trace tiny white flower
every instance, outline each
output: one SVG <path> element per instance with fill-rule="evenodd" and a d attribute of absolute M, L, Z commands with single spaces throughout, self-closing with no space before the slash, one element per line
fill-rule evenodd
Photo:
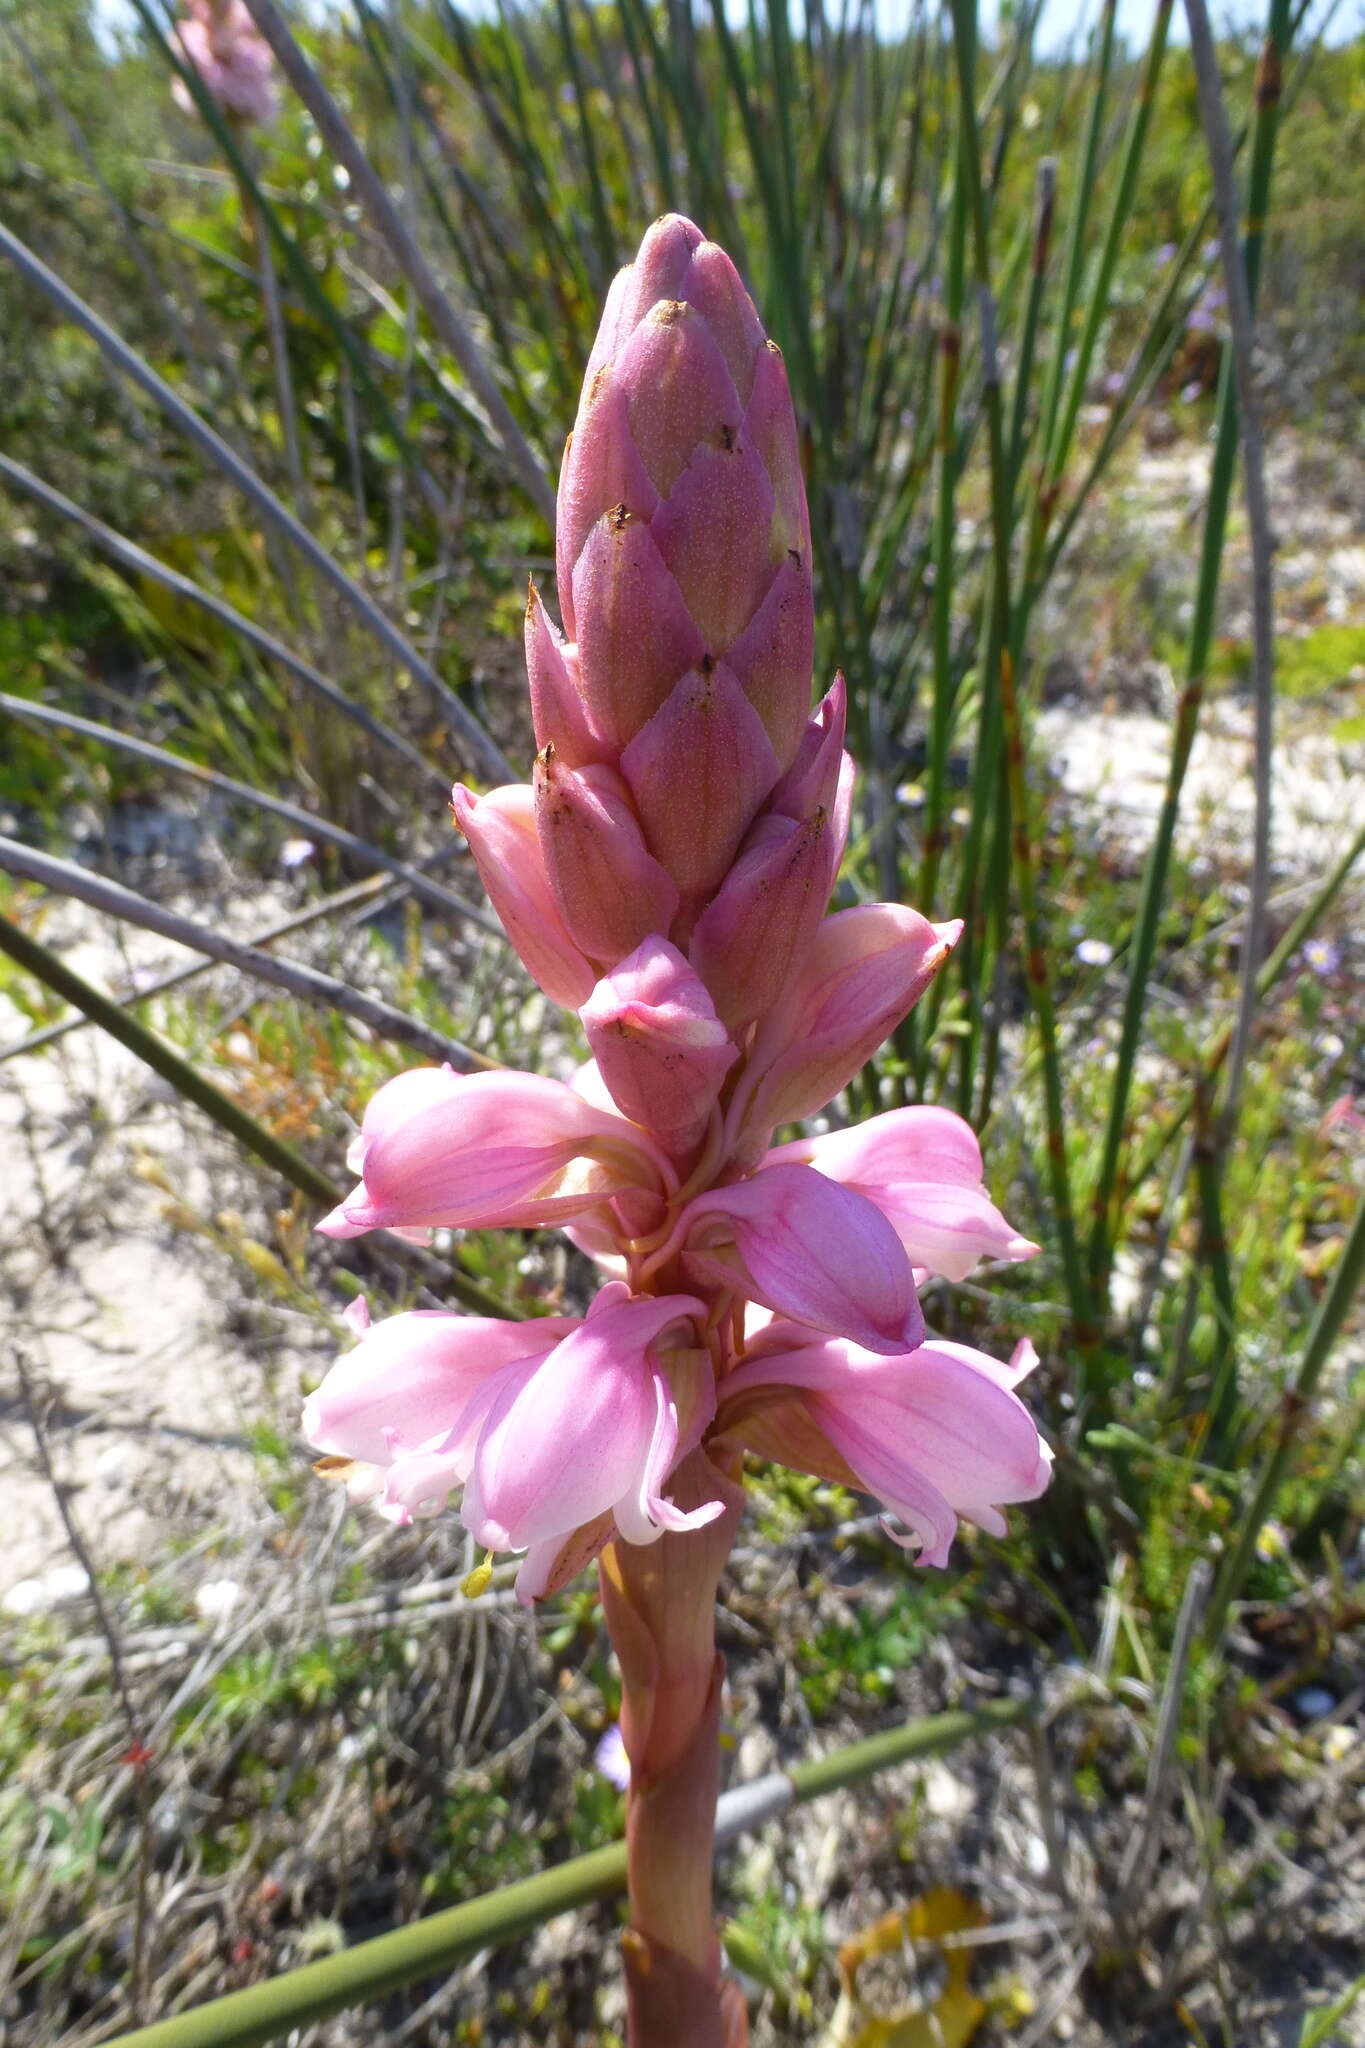
<path fill-rule="evenodd" d="M 199 1588 L 194 1597 L 194 1605 L 201 1619 L 211 1621 L 225 1619 L 236 1607 L 242 1598 L 244 1589 L 237 1581 L 227 1577 L 207 1580 Z"/>

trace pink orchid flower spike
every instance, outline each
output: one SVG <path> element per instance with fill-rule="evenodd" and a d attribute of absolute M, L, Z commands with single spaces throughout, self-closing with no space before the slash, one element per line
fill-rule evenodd
<path fill-rule="evenodd" d="M 715 1644 L 714 1603 L 742 1514 L 744 1457 L 770 1457 L 874 1495 L 925 1564 L 944 1567 L 961 1521 L 1002 1534 L 1004 1507 L 1036 1498 L 1048 1481 L 1049 1454 L 1017 1390 L 1035 1355 L 1022 1344 L 1009 1365 L 927 1333 L 917 1289 L 925 1276 L 958 1283 L 982 1260 L 1017 1262 L 1037 1250 L 992 1201 L 976 1136 L 957 1115 L 921 1104 L 813 1136 L 791 1130 L 837 1101 L 935 979 L 962 930 L 895 903 L 831 909 L 855 794 L 843 677 L 811 708 L 814 633 L 809 522 L 786 370 L 728 256 L 676 214 L 656 222 L 610 289 L 561 473 L 556 540 L 558 626 L 532 588 L 524 634 L 536 750 L 527 781 L 480 793 L 457 783 L 452 807 L 496 912 L 530 977 L 576 1016 L 592 1056 L 568 1081 L 520 1073 L 419 1069 L 390 1080 L 370 1102 L 350 1159 L 359 1183 L 319 1226 L 327 1235 L 559 1227 L 595 1264 L 599 1286 L 577 1299 L 583 1264 L 565 1268 L 574 1313 L 521 1322 L 420 1311 L 366 1326 L 306 1403 L 304 1431 L 353 1493 L 397 1523 L 440 1512 L 451 1498 L 479 1544 L 519 1553 L 518 1597 L 539 1601 L 595 1560 L 621 1679 L 621 1733 L 629 1768 L 627 2014 L 630 2048 L 744 2048 L 744 1999 L 724 1977 L 711 1890 L 723 1666 Z"/>

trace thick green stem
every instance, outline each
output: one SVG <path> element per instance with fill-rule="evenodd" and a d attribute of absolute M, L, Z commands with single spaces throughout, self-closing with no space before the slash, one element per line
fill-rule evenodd
<path fill-rule="evenodd" d="M 721 1498 L 726 1511 L 705 1528 L 667 1534 L 649 1546 L 613 1543 L 601 1557 L 601 1596 L 623 1680 L 621 1727 L 631 1771 L 627 1819 L 629 1925 L 624 1939 L 631 2048 L 737 2048 L 746 2036 L 742 2002 L 724 1980 L 713 1906 L 712 1869 L 720 1761 L 719 1733 L 724 1665 L 715 1643 L 714 1618 L 718 1581 L 735 1539 L 742 1506 L 742 1489 L 698 1450 L 679 1468 L 670 1487 L 675 1502 L 685 1510 Z"/>

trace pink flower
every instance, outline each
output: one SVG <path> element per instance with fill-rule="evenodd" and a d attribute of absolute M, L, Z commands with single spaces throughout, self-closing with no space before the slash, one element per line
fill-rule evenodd
<path fill-rule="evenodd" d="M 592 1105 L 561 1082 L 512 1071 L 458 1075 L 448 1068 L 413 1069 L 385 1084 L 370 1102 L 349 1160 L 362 1182 L 317 1228 L 332 1237 L 349 1238 L 375 1228 L 529 1226 L 570 1220 L 626 1189 L 660 1190 L 671 1177 L 667 1161 L 644 1130 Z"/>
<path fill-rule="evenodd" d="M 491 902 L 519 956 L 535 980 L 554 1001 L 572 1008 L 586 1000 L 595 979 L 592 964 L 569 936 L 555 902 L 536 827 L 534 795 L 530 785 L 505 785 L 479 797 L 462 784 L 455 784 L 451 805 L 457 824 L 466 837 Z"/>
<path fill-rule="evenodd" d="M 893 1228 L 873 1203 L 802 1166 L 779 1163 L 748 1179 L 696 1197 L 680 1220 L 684 1268 L 693 1280 L 727 1288 L 815 1328 L 854 1338 L 876 1351 L 898 1352 L 917 1342 L 924 1330 L 909 1263 Z"/>
<path fill-rule="evenodd" d="M 542 1360 L 512 1365 L 488 1383 L 480 1399 L 480 1421 L 461 1512 L 475 1538 L 491 1548 L 527 1551 L 518 1580 L 518 1595 L 528 1601 L 542 1595 L 552 1567 L 571 1534 L 610 1515 L 615 1532 L 629 1543 L 648 1544 L 666 1531 L 701 1527 L 724 1511 L 718 1500 L 684 1514 L 663 1492 L 674 1466 L 699 1439 L 715 1410 L 709 1357 L 696 1351 L 690 1319 L 704 1315 L 703 1304 L 688 1295 L 633 1298 L 622 1283 L 610 1283 L 598 1295 L 587 1318 Z"/>
<path fill-rule="evenodd" d="M 1037 1363 L 1032 1344 L 1021 1342 L 1007 1367 L 971 1347 L 932 1339 L 903 1356 L 880 1356 L 847 1343 L 807 1341 L 806 1332 L 775 1322 L 757 1341 L 749 1357 L 726 1381 L 717 1428 L 760 1455 L 872 1493 L 910 1527 L 924 1564 L 945 1566 L 959 1517 L 998 1535 L 1007 1533 L 1000 1506 L 1038 1497 L 1049 1483 L 1051 1454 L 1013 1388 Z"/>
<path fill-rule="evenodd" d="M 253 22 L 244 0 L 188 0 L 188 16 L 176 25 L 175 36 L 182 55 L 225 114 L 245 122 L 269 123 L 278 111 L 272 52 Z M 182 79 L 175 79 L 172 86 L 173 97 L 186 112 L 197 112 L 193 96 Z"/>
<path fill-rule="evenodd" d="M 664 1530 L 700 1527 L 723 1511 L 719 1501 L 683 1513 L 663 1493 L 675 1464 L 695 1445 L 715 1411 L 709 1358 L 693 1349 L 693 1323 L 703 1304 L 688 1296 L 633 1298 L 616 1282 L 601 1290 L 586 1320 L 557 1318 L 518 1323 L 424 1311 L 399 1315 L 367 1328 L 356 1348 L 337 1363 L 304 1406 L 304 1434 L 315 1448 L 363 1467 L 352 1488 L 400 1523 L 439 1512 L 454 1487 L 464 1484 L 463 1520 L 480 1542 L 494 1548 L 526 1551 L 517 1590 L 526 1601 L 542 1596 L 556 1561 L 581 1533 L 597 1548 L 613 1533 L 634 1544 L 653 1542 Z"/>
<path fill-rule="evenodd" d="M 601 1078 L 624 1115 L 658 1133 L 681 1155 L 700 1139 L 724 1077 L 739 1054 L 718 1018 L 706 987 L 678 950 L 658 936 L 649 937 L 598 984 L 580 1014 Z"/>
<path fill-rule="evenodd" d="M 842 676 L 811 713 L 810 531 L 786 372 L 727 256 L 678 215 L 657 222 L 610 290 L 561 474 L 556 539 L 560 632 L 531 588 L 524 637 L 537 750 L 532 784 L 454 793 L 453 809 L 510 940 L 545 993 L 577 1012 L 593 1056 L 569 1085 L 528 1075 L 424 1069 L 392 1080 L 369 1105 L 352 1161 L 360 1183 L 319 1228 L 342 1239 L 367 1230 L 557 1226 L 610 1277 L 584 1318 L 521 1326 L 410 1314 L 370 1330 L 309 1401 L 306 1425 L 317 1444 L 351 1460 L 350 1489 L 396 1519 L 429 1512 L 462 1486 L 464 1522 L 483 1544 L 524 1552 L 517 1589 L 528 1600 L 559 1586 L 607 1545 L 641 1546 L 738 1511 L 733 1482 L 742 1445 L 876 1492 L 913 1527 L 929 1561 L 944 1561 L 959 1514 L 999 1528 L 998 1503 L 1030 1498 L 1047 1480 L 1046 1455 L 1012 1385 L 1017 1373 L 961 1346 L 928 1341 L 915 1286 L 925 1272 L 960 1280 L 980 1258 L 1019 1260 L 1035 1250 L 989 1200 L 977 1139 L 958 1116 L 922 1105 L 770 1150 L 774 1131 L 809 1117 L 842 1092 L 928 987 L 961 931 L 894 903 L 828 912 L 849 829 L 854 783 Z M 683 1574 L 717 1572 L 726 1522 L 666 1555 Z M 240 0 L 211 0 L 220 28 Z M 711 1651 L 697 1662 L 698 1683 L 712 1685 Z"/>
<path fill-rule="evenodd" d="M 811 1116 L 841 1091 L 908 1013 L 941 968 L 962 930 L 960 921 L 936 927 L 911 908 L 878 903 L 835 913 L 821 921 L 782 1000 L 763 1021 L 749 1061 L 750 1088 L 737 1094 L 729 1115 L 738 1154 L 748 1164 L 759 1156 L 774 1126 Z"/>
<path fill-rule="evenodd" d="M 870 1199 L 889 1220 L 915 1267 L 958 1281 L 964 1279 L 980 1257 L 1018 1261 L 1033 1255 L 1039 1247 L 1017 1233 L 986 1195 L 980 1147 L 970 1127 L 952 1112 L 934 1107 L 914 1106 L 876 1116 L 856 1127 L 790 1143 L 767 1153 L 765 1167 L 781 1163 L 804 1163 Z"/>
<path fill-rule="evenodd" d="M 518 1362 L 533 1370 L 577 1324 L 577 1318 L 550 1318 L 518 1323 L 432 1311 L 403 1313 L 364 1328 L 357 1346 L 336 1363 L 304 1404 L 303 1431 L 308 1442 L 321 1452 L 353 1460 L 362 1470 L 352 1479 L 352 1496 L 377 1499 L 381 1512 L 400 1522 L 438 1511 L 467 1474 L 473 1438 L 461 1425 L 476 1395 L 493 1375 Z"/>

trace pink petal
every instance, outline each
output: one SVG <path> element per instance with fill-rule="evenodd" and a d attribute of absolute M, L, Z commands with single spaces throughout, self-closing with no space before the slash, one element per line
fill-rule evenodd
<path fill-rule="evenodd" d="M 719 657 L 748 625 L 768 589 L 773 567 L 769 552 L 774 508 L 773 491 L 761 459 L 736 422 L 720 444 L 703 443 L 651 523 L 651 532 L 701 636 L 704 650 Z"/>
<path fill-rule="evenodd" d="M 681 214 L 671 213 L 656 219 L 645 233 L 634 261 L 627 272 L 628 284 L 622 306 L 620 337 L 622 342 L 659 300 L 672 300 L 685 296 L 695 257 L 704 244 L 704 237 L 695 224 Z"/>
<path fill-rule="evenodd" d="M 517 1323 L 431 1311 L 415 1311 L 392 1316 L 370 1326 L 354 1349 L 339 1358 L 304 1404 L 303 1435 L 319 1451 L 382 1465 L 390 1464 L 399 1450 L 423 1445 L 452 1431 L 472 1396 L 488 1377 L 512 1361 L 542 1356 L 577 1325 L 576 1319 L 559 1317 Z"/>
<path fill-rule="evenodd" d="M 1022 1260 L 1039 1248 L 1016 1232 L 985 1194 L 979 1146 L 967 1123 L 949 1111 L 925 1106 L 914 1106 L 876 1116 L 856 1127 L 781 1147 L 767 1155 L 768 1162 L 804 1162 L 873 1200 L 893 1224 L 914 1266 L 953 1280 L 964 1279 L 981 1257 Z"/>
<path fill-rule="evenodd" d="M 616 359 L 616 376 L 627 393 L 631 435 L 657 492 L 666 499 L 686 468 L 699 443 L 717 439 L 723 431 L 737 436 L 743 409 L 723 357 L 700 312 L 682 299 L 661 299 L 647 313 Z"/>
<path fill-rule="evenodd" d="M 683 1319 L 704 1314 L 701 1304 L 687 1295 L 612 1301 L 563 1340 L 529 1375 L 516 1365 L 502 1374 L 490 1398 L 465 1493 L 462 1516 L 478 1540 L 493 1548 L 527 1548 L 565 1535 L 623 1502 L 636 1502 L 657 1475 L 660 1430 L 659 1371 L 649 1353 L 660 1338 Z"/>
<path fill-rule="evenodd" d="M 818 816 L 805 823 L 768 815 L 760 818 L 721 888 L 699 918 L 689 945 L 690 957 L 707 984 L 719 1014 L 735 1034 L 773 1007 L 782 997 L 810 947 L 826 906 L 830 884 L 826 821 Z"/>
<path fill-rule="evenodd" d="M 530 1225 L 567 1219 L 605 1200 L 623 1185 L 659 1186 L 670 1170 L 643 1130 L 594 1108 L 560 1081 L 511 1072 L 457 1075 L 448 1069 L 418 1069 L 397 1077 L 380 1089 L 367 1108 L 361 1132 L 361 1186 L 317 1227 L 326 1235 L 346 1238 L 377 1227 L 445 1226 L 474 1228 Z M 586 1156 L 593 1163 L 566 1180 L 566 1169 Z"/>
<path fill-rule="evenodd" d="M 729 370 L 741 402 L 747 406 L 765 341 L 762 323 L 730 257 L 717 243 L 705 240 L 693 249 L 689 265 L 675 295 L 686 299 L 700 310 Z"/>
<path fill-rule="evenodd" d="M 521 1605 L 528 1607 L 560 1591 L 595 1559 L 616 1534 L 615 1516 L 608 1512 L 563 1537 L 552 1537 L 527 1549 L 515 1582 L 516 1596 Z"/>
<path fill-rule="evenodd" d="M 741 841 L 778 774 L 778 764 L 761 721 L 726 664 L 704 657 L 701 666 L 682 677 L 656 714 L 638 731 L 621 756 L 621 770 L 629 784 L 649 846 L 677 884 L 685 903 L 699 908 L 724 879 Z"/>
<path fill-rule="evenodd" d="M 619 750 L 662 705 L 679 679 L 709 651 L 698 625 L 693 620 L 650 527 L 623 502 L 610 507 L 589 530 L 573 570 L 573 588 L 580 684 L 593 728 Z"/>
<path fill-rule="evenodd" d="M 910 908 L 882 903 L 835 913 L 822 922 L 778 1013 L 761 1027 L 749 1067 L 761 1077 L 743 1112 L 743 1135 L 736 1140 L 741 1157 L 749 1157 L 775 1125 L 808 1117 L 839 1093 L 912 1007 L 942 965 L 961 930 L 960 922 L 936 928 Z"/>
<path fill-rule="evenodd" d="M 466 836 L 491 902 L 527 970 L 552 1000 L 572 1009 L 585 1000 L 593 981 L 593 967 L 570 938 L 555 903 L 536 828 L 533 791 L 529 785 L 506 785 L 479 798 L 462 784 L 454 786 L 452 805 L 457 823 Z"/>
<path fill-rule="evenodd" d="M 759 605 L 740 635 L 726 648 L 726 659 L 764 724 L 779 762 L 785 767 L 795 756 L 808 717 L 814 652 L 814 618 L 809 555 L 792 551 L 780 561 Z"/>
<path fill-rule="evenodd" d="M 735 1286 L 737 1273 L 725 1247 L 730 1236 L 740 1265 L 739 1289 L 782 1314 L 886 1352 L 906 1351 L 922 1337 L 923 1325 L 909 1264 L 893 1230 L 872 1203 L 797 1164 L 765 1168 L 755 1178 L 700 1195 L 687 1210 L 685 1260 L 698 1279 Z"/>
<path fill-rule="evenodd" d="M 576 651 L 563 640 L 547 613 L 533 582 L 529 587 L 525 624 L 525 649 L 534 729 L 539 748 L 552 744 L 558 757 L 573 768 L 608 759 L 611 751 L 590 727 L 579 688 Z"/>
<path fill-rule="evenodd" d="M 791 765 L 773 790 L 766 805 L 770 811 L 799 820 L 811 815 L 818 809 L 832 811 L 837 799 L 842 761 L 847 708 L 847 688 L 842 674 L 838 674 L 831 688 L 807 723 Z"/>
<path fill-rule="evenodd" d="M 846 1462 L 861 1484 L 914 1526 L 923 1541 L 923 1562 L 945 1563 L 954 1513 L 1000 1532 L 999 1505 L 1036 1498 L 1048 1484 L 1051 1457 L 1028 1413 L 1009 1387 L 1017 1373 L 969 1347 L 932 1341 L 901 1357 L 878 1356 L 845 1342 L 808 1346 L 789 1352 L 764 1352 L 741 1365 L 725 1382 L 721 1429 L 732 1413 L 739 1436 L 746 1439 L 745 1411 L 764 1390 L 800 1390 L 814 1426 Z"/>
<path fill-rule="evenodd" d="M 783 357 L 777 344 L 767 340 L 754 358 L 754 380 L 745 417 L 745 437 L 763 464 L 773 489 L 774 511 L 769 541 L 771 559 L 774 564 L 793 553 L 807 566 L 811 558 L 811 540 L 805 487 L 801 467 L 795 416 Z"/>
<path fill-rule="evenodd" d="M 657 508 L 658 496 L 631 435 L 626 392 L 609 362 L 590 364 L 575 425 L 566 447 L 559 488 L 556 533 L 557 588 L 567 634 L 572 641 L 576 632 L 573 596 L 580 558 L 593 529 L 615 508 L 622 507 L 638 522 L 647 522 Z"/>

